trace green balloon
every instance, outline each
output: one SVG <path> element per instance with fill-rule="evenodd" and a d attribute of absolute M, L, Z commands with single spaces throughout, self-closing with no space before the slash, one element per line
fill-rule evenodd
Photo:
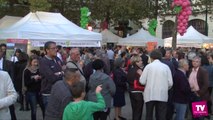
<path fill-rule="evenodd" d="M 86 28 L 87 25 L 89 21 L 88 15 L 89 9 L 87 7 L 83 7 L 80 9 L 81 15 L 81 19 L 80 23 L 82 28 Z"/>
<path fill-rule="evenodd" d="M 156 36 L 156 33 L 154 29 L 150 28 L 148 30 L 151 35 Z"/>
<path fill-rule="evenodd" d="M 175 6 L 174 9 L 175 13 L 178 13 L 176 14 L 180 13 L 181 9 L 182 11 L 182 6 Z"/>
<path fill-rule="evenodd" d="M 157 27 L 157 21 L 158 20 L 154 19 L 153 20 L 149 22 L 148 26 L 154 29 Z"/>
<path fill-rule="evenodd" d="M 156 36 L 155 28 L 157 27 L 157 21 L 158 20 L 154 19 L 150 21 L 148 25 L 149 26 L 148 30 L 151 35 Z"/>

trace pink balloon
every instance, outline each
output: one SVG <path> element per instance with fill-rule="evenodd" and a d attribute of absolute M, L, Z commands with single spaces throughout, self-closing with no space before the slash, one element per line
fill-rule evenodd
<path fill-rule="evenodd" d="M 183 32 L 181 29 L 177 31 L 180 33 L 184 33 Z"/>
<path fill-rule="evenodd" d="M 182 16 L 181 14 L 179 17 L 180 20 L 183 20 L 184 18 L 183 14 Z"/>
<path fill-rule="evenodd" d="M 187 10 L 193 11 L 192 10 L 191 6 L 190 5 L 188 8 L 187 6 Z"/>
<path fill-rule="evenodd" d="M 180 5 L 183 6 L 183 1 L 180 1 Z"/>
<path fill-rule="evenodd" d="M 188 0 L 189 1 L 185 1 L 187 2 L 187 6 L 190 6 L 190 1 Z"/>
<path fill-rule="evenodd" d="M 178 24 L 180 25 L 178 26 L 181 26 L 182 28 L 183 24 L 182 22 Z"/>
<path fill-rule="evenodd" d="M 186 30 L 188 26 L 188 22 L 185 24 L 184 25 L 186 28 Z"/>
<path fill-rule="evenodd" d="M 183 36 L 185 34 L 181 32 L 180 35 Z"/>
<path fill-rule="evenodd" d="M 177 20 L 178 24 L 179 23 L 183 21 L 180 19 Z"/>
<path fill-rule="evenodd" d="M 181 26 L 178 25 L 177 28 L 179 31 L 181 28 Z"/>
<path fill-rule="evenodd" d="M 182 31 L 186 30 L 186 28 L 187 27 L 183 26 L 181 28 Z"/>
<path fill-rule="evenodd" d="M 188 23 L 184 23 L 183 26 L 187 27 Z"/>
<path fill-rule="evenodd" d="M 181 2 L 179 1 L 174 1 L 175 5 L 179 6 L 180 4 L 181 6 Z"/>
<path fill-rule="evenodd" d="M 187 2 L 183 2 L 182 5 L 183 7 L 187 7 L 188 5 L 188 3 Z"/>
<path fill-rule="evenodd" d="M 189 21 L 187 19 L 183 19 L 182 21 L 183 23 L 187 23 Z"/>
<path fill-rule="evenodd" d="M 183 11 L 182 14 L 183 16 L 187 15 L 187 12 Z"/>
<path fill-rule="evenodd" d="M 192 11 L 188 10 L 187 13 L 189 15 L 193 14 L 192 13 Z"/>
<path fill-rule="evenodd" d="M 187 15 L 183 17 L 185 18 L 183 19 L 186 19 L 188 22 L 189 16 Z"/>

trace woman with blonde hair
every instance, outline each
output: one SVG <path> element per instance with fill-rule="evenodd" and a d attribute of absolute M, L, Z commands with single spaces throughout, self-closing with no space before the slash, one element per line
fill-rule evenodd
<path fill-rule="evenodd" d="M 24 71 L 23 75 L 24 77 L 24 84 L 27 90 L 26 91 L 27 99 L 29 102 L 31 109 L 31 120 L 36 120 L 37 102 L 40 106 L 44 117 L 44 105 L 42 104 L 40 92 L 41 82 L 41 77 L 39 71 L 38 56 L 34 55 L 31 55 L 29 59 L 25 70 Z"/>
<path fill-rule="evenodd" d="M 144 100 L 143 99 L 143 95 L 141 90 L 135 88 L 134 83 L 134 82 L 138 82 L 140 77 L 142 73 L 142 69 L 143 65 L 141 57 L 137 54 L 133 55 L 130 59 L 131 65 L 129 68 L 127 76 L 127 81 L 129 85 L 129 90 L 130 100 L 132 108 L 132 119 L 135 120 L 141 120 L 142 116 Z"/>

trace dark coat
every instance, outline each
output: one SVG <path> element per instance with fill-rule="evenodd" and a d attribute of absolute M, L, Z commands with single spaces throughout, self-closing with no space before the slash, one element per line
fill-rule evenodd
<path fill-rule="evenodd" d="M 174 81 L 173 88 L 173 101 L 177 103 L 179 103 L 186 104 L 190 102 L 191 91 L 189 83 L 187 78 L 185 74 L 181 71 L 177 69 L 174 76 L 173 81 Z"/>
<path fill-rule="evenodd" d="M 63 75 L 55 75 L 55 73 L 60 72 L 62 71 L 62 67 L 61 67 L 63 64 L 61 60 L 57 57 L 53 60 L 48 58 L 46 56 L 42 58 L 39 62 L 40 65 L 39 70 L 42 77 L 41 84 L 41 93 L 48 94 L 50 94 L 52 86 L 53 85 L 58 81 L 63 79 Z"/>
<path fill-rule="evenodd" d="M 21 90 L 22 92 L 22 86 L 23 88 L 22 84 L 22 80 L 23 72 L 26 67 L 27 63 L 27 61 L 19 61 L 15 63 L 14 72 L 14 86 L 16 90 L 20 92 Z"/>
<path fill-rule="evenodd" d="M 7 71 L 9 74 L 12 80 L 14 81 L 14 66 L 13 62 L 9 61 L 10 60 L 3 59 L 3 71 Z"/>
<path fill-rule="evenodd" d="M 203 69 L 205 68 L 199 67 L 197 74 L 198 85 L 200 90 L 198 91 L 197 91 L 202 100 L 210 100 L 210 97 L 208 89 L 209 85 L 209 81 L 208 74 L 207 70 Z M 191 74 L 191 71 L 190 72 Z"/>
<path fill-rule="evenodd" d="M 116 92 L 120 92 L 118 93 L 122 92 L 126 92 L 125 91 L 127 88 L 126 84 L 127 82 L 127 74 L 120 68 L 118 68 L 113 71 L 114 78 L 114 82 L 116 86 Z"/>
<path fill-rule="evenodd" d="M 135 91 L 134 86 L 134 80 L 139 80 L 140 76 L 137 72 L 139 70 L 137 69 L 141 69 L 137 66 L 135 65 L 133 65 L 129 68 L 127 76 L 127 81 L 129 85 L 129 90 L 131 91 Z"/>

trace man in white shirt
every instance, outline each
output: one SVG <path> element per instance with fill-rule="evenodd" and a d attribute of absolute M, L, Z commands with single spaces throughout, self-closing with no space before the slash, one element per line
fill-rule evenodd
<path fill-rule="evenodd" d="M 145 85 L 144 95 L 144 99 L 146 106 L 146 120 L 153 120 L 153 112 L 155 106 L 156 114 L 156 120 L 166 120 L 167 105 L 168 97 L 168 91 L 172 86 L 173 85 L 172 74 L 170 68 L 166 65 L 160 61 L 162 57 L 162 54 L 157 50 L 153 50 L 150 55 L 152 62 L 146 66 L 139 80 L 142 85 Z"/>
<path fill-rule="evenodd" d="M 107 50 L 107 55 L 110 62 L 110 71 L 114 70 L 113 69 L 114 63 L 114 51 L 113 51 L 111 46 L 109 46 Z"/>
<path fill-rule="evenodd" d="M 8 73 L 4 71 L 0 71 L 0 77 L 1 75 L 0 82 L 0 120 L 10 120 L 11 118 L 9 108 L 9 106 L 16 102 L 16 100 L 18 96 L 15 90 L 11 79 Z"/>

